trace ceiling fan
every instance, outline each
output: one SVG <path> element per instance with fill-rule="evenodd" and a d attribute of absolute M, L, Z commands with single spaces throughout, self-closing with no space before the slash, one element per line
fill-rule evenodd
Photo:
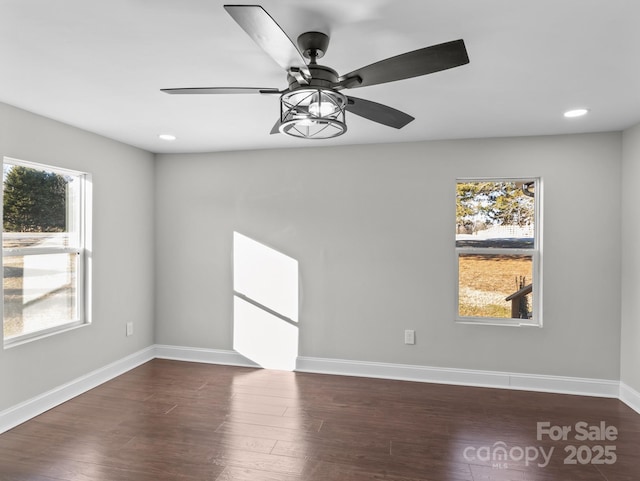
<path fill-rule="evenodd" d="M 271 134 L 280 132 L 300 138 L 329 138 L 338 136 L 346 132 L 345 111 L 399 130 L 413 120 L 412 116 L 388 106 L 367 100 L 344 95 L 341 90 L 381 84 L 421 76 L 470 63 L 463 39 L 431 46 L 388 58 L 340 76 L 334 69 L 316 63 L 327 51 L 330 37 L 320 32 L 307 32 L 300 35 L 297 40 L 298 48 L 269 14 L 260 5 L 224 5 L 225 9 L 255 42 L 282 67 L 287 71 L 288 88 L 281 90 L 274 88 L 223 87 L 160 89 L 167 94 L 253 94 L 280 95 L 280 117 L 272 129 Z"/>

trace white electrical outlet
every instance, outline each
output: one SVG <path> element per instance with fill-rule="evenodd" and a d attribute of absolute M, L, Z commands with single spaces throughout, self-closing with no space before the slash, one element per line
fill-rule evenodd
<path fill-rule="evenodd" d="M 415 331 L 413 330 L 405 330 L 405 344 L 407 344 L 411 345 L 415 344 Z"/>
<path fill-rule="evenodd" d="M 133 322 L 127 322 L 126 327 L 126 336 L 128 337 L 133 335 Z"/>

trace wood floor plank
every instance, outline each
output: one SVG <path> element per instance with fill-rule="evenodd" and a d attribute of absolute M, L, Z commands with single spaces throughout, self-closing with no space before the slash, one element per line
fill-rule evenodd
<path fill-rule="evenodd" d="M 275 454 L 304 459 L 308 458 L 333 463 L 358 465 L 369 460 L 378 460 L 382 459 L 387 460 L 390 456 L 389 443 L 385 440 L 377 440 L 373 439 L 365 440 L 359 440 L 359 442 L 347 441 L 342 441 L 338 439 L 330 440 L 316 439 L 318 440 L 307 440 L 302 443 L 298 442 L 278 441 L 271 452 Z"/>
<path fill-rule="evenodd" d="M 101 464 L 81 462 L 67 460 L 57 463 L 53 460 L 48 461 L 52 463 L 48 470 L 56 481 L 74 481 L 170 481 L 215 481 L 224 469 L 219 466 L 208 464 L 191 464 L 187 463 L 169 464 L 164 464 L 165 469 L 160 469 L 160 465 L 156 466 L 148 466 L 146 460 L 141 459 L 134 466 L 123 467 L 112 464 Z"/>
<path fill-rule="evenodd" d="M 295 442 L 304 442 L 310 433 L 304 431 L 270 426 L 225 421 L 216 429 L 216 433 L 222 436 L 251 436 L 273 440 L 281 440 Z"/>
<path fill-rule="evenodd" d="M 296 418 L 253 413 L 241 411 L 236 411 L 234 406 L 233 411 L 227 417 L 228 422 L 242 423 L 255 425 L 282 428 L 296 430 L 315 432 L 319 431 L 322 425 L 321 421 L 316 419 L 302 418 Z"/>
<path fill-rule="evenodd" d="M 304 479 L 302 474 L 288 474 L 247 468 L 234 466 L 227 466 L 220 475 L 216 481 L 301 481 Z"/>
<path fill-rule="evenodd" d="M 226 466 L 232 466 L 260 471 L 265 471 L 285 474 L 298 475 L 302 474 L 305 468 L 306 463 L 306 459 L 302 458 L 260 453 L 253 452 L 235 449 L 218 453 L 213 461 L 215 465 Z"/>
<path fill-rule="evenodd" d="M 0 436 L 0 481 L 413 481 L 640 481 L 640 416 L 618 400 L 578 396 L 286 372 L 191 363 L 155 359 L 37 417 Z M 568 445 L 582 446 L 584 457 L 601 445 L 613 446 L 617 458 L 614 464 L 566 463 Z M 575 428 L 580 421 L 588 426 L 614 426 L 618 432 L 615 440 L 575 440 Z M 574 429 L 567 439 L 538 438 L 537 424 L 542 422 Z M 554 450 L 548 464 L 542 466 L 518 456 L 524 449 Z M 500 446 L 510 453 L 506 461 L 498 455 Z"/>

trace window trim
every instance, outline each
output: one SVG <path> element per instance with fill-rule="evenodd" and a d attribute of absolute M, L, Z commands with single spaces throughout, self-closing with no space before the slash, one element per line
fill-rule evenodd
<path fill-rule="evenodd" d="M 460 183 L 483 182 L 513 182 L 534 181 L 535 185 L 534 207 L 535 211 L 534 234 L 534 243 L 533 248 L 496 248 L 456 247 L 454 234 L 455 260 L 455 322 L 459 324 L 519 327 L 543 327 L 542 258 L 543 194 L 543 182 L 540 176 L 521 176 L 519 177 L 456 177 L 456 186 Z M 491 254 L 521 256 L 532 256 L 532 303 L 533 317 L 529 319 L 501 318 L 468 316 L 459 316 L 459 259 L 461 254 Z M 457 200 L 457 192 L 454 191 L 455 207 Z"/>
<path fill-rule="evenodd" d="M 4 338 L 4 295 L 0 295 L 0 309 L 3 315 L 3 329 L 1 333 L 3 341 L 3 347 L 7 349 L 57 334 L 70 331 L 82 327 L 91 325 L 92 321 L 91 296 L 91 256 L 92 250 L 91 241 L 92 183 L 90 173 L 55 166 L 38 162 L 26 161 L 10 157 L 4 156 L 2 162 L 3 168 L 6 163 L 16 166 L 49 171 L 63 175 L 69 175 L 79 179 L 78 194 L 78 245 L 70 247 L 50 248 L 13 248 L 3 249 L 0 258 L 0 267 L 4 267 L 4 256 L 13 256 L 53 254 L 77 254 L 76 277 L 77 309 L 78 319 L 28 333 L 14 336 L 8 339 Z M 0 192 L 0 214 L 2 212 L 4 188 Z M 4 228 L 1 234 L 4 238 Z"/>

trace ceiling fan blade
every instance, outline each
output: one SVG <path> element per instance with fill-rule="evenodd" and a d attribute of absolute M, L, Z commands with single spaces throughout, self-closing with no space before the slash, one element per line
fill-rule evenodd
<path fill-rule="evenodd" d="M 179 88 L 161 89 L 161 91 L 170 94 L 279 94 L 283 93 L 277 89 L 269 88 L 245 88 L 241 87 L 237 88 L 233 87 L 211 87 L 209 88 Z"/>
<path fill-rule="evenodd" d="M 224 5 L 225 9 L 233 18 L 258 45 L 282 67 L 286 70 L 292 67 L 297 67 L 306 69 L 306 61 L 296 46 L 270 15 L 260 5 Z"/>
<path fill-rule="evenodd" d="M 420 49 L 383 60 L 359 69 L 340 77 L 340 84 L 346 88 L 354 88 L 379 84 L 416 77 L 460 66 L 469 63 L 469 59 L 463 39 L 461 39 Z"/>
<path fill-rule="evenodd" d="M 405 126 L 415 118 L 403 112 L 388 106 L 367 100 L 353 97 L 348 97 L 348 103 L 345 110 L 372 121 L 394 128 L 399 129 Z"/>

